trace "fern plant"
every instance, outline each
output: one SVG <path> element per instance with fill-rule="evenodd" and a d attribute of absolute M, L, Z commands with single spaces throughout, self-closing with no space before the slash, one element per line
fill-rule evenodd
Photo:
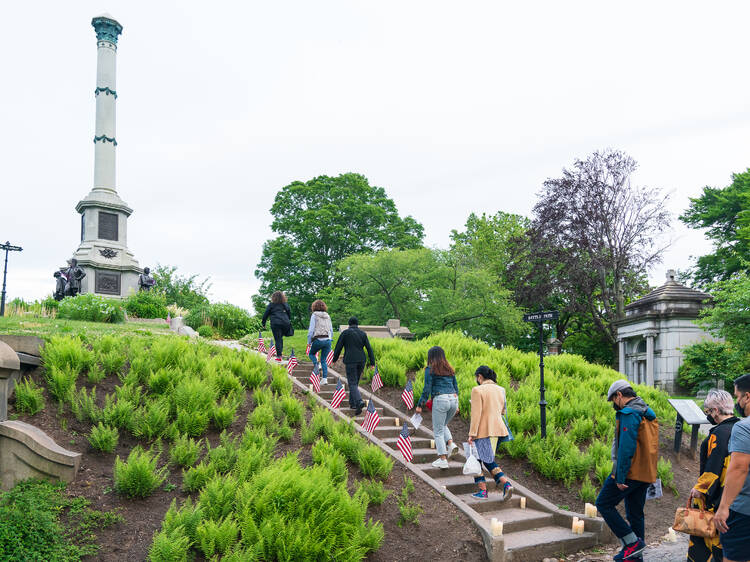
<path fill-rule="evenodd" d="M 195 465 L 202 451 L 203 447 L 202 441 L 196 441 L 187 435 L 180 435 L 175 440 L 170 449 L 170 462 L 175 465 L 186 468 Z"/>
<path fill-rule="evenodd" d="M 228 517 L 219 521 L 210 520 L 205 520 L 200 523 L 197 529 L 198 542 L 203 553 L 207 557 L 211 557 L 215 554 L 223 554 L 229 550 L 237 541 L 239 533 L 239 528 L 237 523 L 232 517 Z"/>
<path fill-rule="evenodd" d="M 114 487 L 117 492 L 128 497 L 146 497 L 150 495 L 165 481 L 167 474 L 167 467 L 157 468 L 159 455 L 151 451 L 145 451 L 138 445 L 131 452 L 124 463 L 119 456 L 115 459 L 114 472 Z"/>
<path fill-rule="evenodd" d="M 17 411 L 33 415 L 44 409 L 45 403 L 42 389 L 35 384 L 29 377 L 15 385 L 15 405 Z"/>
<path fill-rule="evenodd" d="M 112 427 L 106 426 L 100 422 L 92 428 L 89 435 L 88 440 L 92 447 L 103 452 L 109 453 L 113 452 L 118 442 L 119 437 L 119 433 L 117 429 Z"/>
<path fill-rule="evenodd" d="M 393 460 L 386 455 L 380 448 L 372 444 L 368 444 L 359 451 L 358 458 L 358 464 L 362 472 L 365 476 L 378 478 L 384 480 L 389 476 L 393 466 Z"/>

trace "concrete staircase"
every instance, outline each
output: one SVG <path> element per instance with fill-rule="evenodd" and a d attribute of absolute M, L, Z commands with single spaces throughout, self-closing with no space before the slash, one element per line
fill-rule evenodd
<path fill-rule="evenodd" d="M 492 479 L 488 478 L 489 499 L 481 500 L 470 497 L 476 488 L 472 477 L 461 474 L 465 458 L 461 452 L 453 456 L 447 469 L 434 468 L 431 464 L 437 457 L 436 451 L 430 447 L 433 435 L 430 429 L 422 426 L 416 432 L 410 424 L 414 460 L 404 465 L 417 476 L 429 484 L 466 514 L 480 530 L 490 560 L 494 562 L 539 561 L 545 558 L 568 554 L 612 540 L 611 534 L 601 518 L 587 518 L 580 514 L 562 510 L 513 480 L 514 496 L 508 501 L 502 501 L 499 490 L 495 491 Z M 369 393 L 369 385 L 364 384 L 359 386 L 363 399 L 374 400 L 381 422 L 371 435 L 360 427 L 364 417 L 364 411 L 358 417 L 348 407 L 348 394 L 334 414 L 345 419 L 353 419 L 359 432 L 403 463 L 403 457 L 396 447 L 396 441 L 402 425 L 409 416 Z M 329 368 L 328 385 L 322 385 L 317 399 L 329 408 L 339 374 Z M 309 377 L 312 367 L 311 363 L 301 363 L 294 370 L 292 378 L 298 387 L 310 390 Z M 493 517 L 504 523 L 503 536 L 493 536 L 490 530 L 490 522 Z M 574 515 L 585 521 L 583 535 L 574 534 L 571 530 Z M 526 497 L 526 507 L 521 509 L 521 497 Z M 345 377 L 341 377 L 342 383 L 346 386 Z"/>

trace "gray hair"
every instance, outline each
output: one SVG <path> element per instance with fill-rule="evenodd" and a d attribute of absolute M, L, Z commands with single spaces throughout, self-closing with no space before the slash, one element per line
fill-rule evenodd
<path fill-rule="evenodd" d="M 733 413 L 734 403 L 733 397 L 728 391 L 713 389 L 708 391 L 707 395 L 704 401 L 703 408 L 716 408 L 721 414 L 726 415 Z"/>

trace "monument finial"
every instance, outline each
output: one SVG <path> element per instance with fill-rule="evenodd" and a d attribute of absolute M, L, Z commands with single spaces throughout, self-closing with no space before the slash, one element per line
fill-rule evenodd
<path fill-rule="evenodd" d="M 116 45 L 118 37 L 122 32 L 122 25 L 108 14 L 103 14 L 93 18 L 91 23 L 95 30 L 97 35 L 97 39 L 101 41 L 107 41 Z"/>
<path fill-rule="evenodd" d="M 666 274 L 666 278 L 668 282 L 675 282 L 676 280 L 676 271 L 673 269 L 669 269 Z"/>

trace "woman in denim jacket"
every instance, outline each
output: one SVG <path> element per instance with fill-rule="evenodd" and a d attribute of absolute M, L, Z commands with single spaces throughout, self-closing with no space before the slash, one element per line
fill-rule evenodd
<path fill-rule="evenodd" d="M 438 468 L 445 469 L 449 467 L 447 459 L 448 455 L 452 455 L 458 448 L 453 440 L 447 424 L 458 411 L 458 389 L 454 369 L 447 361 L 444 350 L 438 346 L 433 346 L 428 352 L 424 378 L 424 388 L 416 409 L 416 413 L 421 413 L 422 407 L 429 397 L 432 397 L 432 415 L 433 429 L 437 451 L 439 458 L 431 464 Z"/>

